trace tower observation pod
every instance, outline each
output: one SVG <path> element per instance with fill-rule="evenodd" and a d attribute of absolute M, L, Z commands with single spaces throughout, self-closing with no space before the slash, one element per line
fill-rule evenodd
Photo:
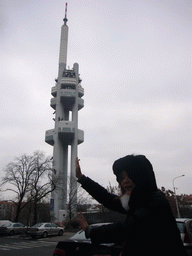
<path fill-rule="evenodd" d="M 79 73 L 79 66 L 76 62 L 71 70 L 66 68 L 67 58 L 68 30 L 67 21 L 67 3 L 66 5 L 64 23 L 61 29 L 59 64 L 58 77 L 56 80 L 56 85 L 51 90 L 52 97 L 50 103 L 51 106 L 54 110 L 55 117 L 53 119 L 55 122 L 55 129 L 47 130 L 45 134 L 45 142 L 53 146 L 53 181 L 56 187 L 51 196 L 51 215 L 53 216 L 53 220 L 57 222 L 62 222 L 61 213 L 62 212 L 70 211 L 71 216 L 76 215 L 77 199 L 77 184 L 75 176 L 75 160 L 77 156 L 77 151 L 78 145 L 84 142 L 84 131 L 79 129 L 78 128 L 78 111 L 84 107 L 84 101 L 82 98 L 84 94 L 84 90 L 81 85 L 81 81 Z M 70 180 L 68 176 L 68 166 L 70 167 Z M 68 162 L 69 158 L 71 162 L 69 166 Z"/>

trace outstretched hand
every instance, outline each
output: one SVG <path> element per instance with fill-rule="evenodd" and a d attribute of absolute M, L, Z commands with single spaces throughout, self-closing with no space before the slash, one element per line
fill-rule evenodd
<path fill-rule="evenodd" d="M 76 161 L 76 176 L 79 180 L 83 175 L 81 171 L 80 165 L 79 164 L 79 160 L 77 156 Z"/>
<path fill-rule="evenodd" d="M 88 225 L 88 224 L 85 218 L 82 214 L 82 212 L 79 212 L 78 215 L 78 221 L 82 229 L 85 231 Z"/>

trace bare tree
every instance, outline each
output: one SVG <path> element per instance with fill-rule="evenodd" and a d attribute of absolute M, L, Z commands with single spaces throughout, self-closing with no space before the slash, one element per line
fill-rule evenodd
<path fill-rule="evenodd" d="M 32 174 L 31 179 L 31 184 L 30 182 L 31 188 L 30 187 L 31 194 L 31 200 L 33 201 L 34 211 L 34 225 L 37 221 L 37 207 L 39 202 L 49 194 L 56 188 L 56 185 L 52 178 L 52 167 L 51 169 L 52 162 L 50 158 L 51 157 L 45 157 L 44 153 L 39 151 L 35 151 L 34 154 L 33 158 L 35 163 L 35 168 Z"/>
<path fill-rule="evenodd" d="M 69 221 L 76 220 L 77 218 L 77 211 L 79 211 L 86 207 L 84 206 L 87 205 L 91 202 L 92 198 L 81 186 L 79 183 L 75 184 L 76 180 L 77 180 L 76 177 L 73 177 L 73 180 L 74 181 L 69 183 L 70 189 L 70 193 L 68 199 Z M 72 178 L 70 178 L 70 182 L 71 180 Z M 73 185 L 74 183 L 74 187 Z"/>
<path fill-rule="evenodd" d="M 37 217 L 37 203 L 41 201 L 42 198 L 44 198 L 55 189 L 55 184 L 52 179 L 52 162 L 50 157 L 45 157 L 44 153 L 40 151 L 36 151 L 32 156 L 23 155 L 20 157 L 15 158 L 15 161 L 8 164 L 5 169 L 5 176 L 2 181 L 1 185 L 6 185 L 10 186 L 3 191 L 12 191 L 16 196 L 15 205 L 16 203 L 16 210 L 15 221 L 18 221 L 21 210 L 28 204 L 32 204 L 34 208 L 34 220 L 36 223 Z M 23 200 L 26 199 L 26 202 Z"/>
<path fill-rule="evenodd" d="M 109 183 L 109 184 L 106 189 L 107 189 L 108 192 L 113 194 L 120 195 L 121 190 L 120 192 L 120 186 L 112 186 L 110 182 Z"/>
<path fill-rule="evenodd" d="M 165 189 L 165 187 L 161 187 L 161 191 L 162 191 L 169 202 L 170 205 L 174 216 L 176 217 L 177 216 L 177 212 L 175 200 L 175 194 L 172 190 L 168 189 Z"/>
<path fill-rule="evenodd" d="M 119 195 L 120 197 L 121 192 L 120 191 L 120 187 L 118 186 L 112 186 L 110 182 L 109 183 L 109 184 L 106 189 L 107 189 L 108 192 L 112 194 L 114 194 L 118 196 Z M 110 210 L 103 205 L 100 205 L 100 211 L 103 212 L 109 212 Z"/>
<path fill-rule="evenodd" d="M 103 205 L 99 203 L 100 204 L 94 205 L 96 206 L 95 211 L 91 211 L 86 213 L 84 213 L 84 215 L 90 225 L 92 223 L 105 222 L 114 222 L 118 220 L 124 220 L 126 217 L 126 215 L 109 209 L 107 208 Z M 108 192 L 117 196 L 117 198 L 121 195 L 121 191 L 119 186 L 112 186 L 110 182 L 109 181 L 109 185 L 106 188 Z"/>
<path fill-rule="evenodd" d="M 6 167 L 4 171 L 6 172 L 5 176 L 2 180 L 1 186 L 2 184 L 2 186 L 6 184 L 10 185 L 11 187 L 5 189 L 4 191 L 11 191 L 16 194 L 16 203 L 15 201 L 16 207 L 16 212 L 15 221 L 18 221 L 19 215 L 21 210 L 24 206 L 24 204 L 22 204 L 24 198 L 29 191 L 29 188 L 31 177 L 35 167 L 34 163 L 33 158 L 32 156 L 22 155 L 21 157 L 17 157 L 15 158 L 15 162 L 10 162 Z"/>

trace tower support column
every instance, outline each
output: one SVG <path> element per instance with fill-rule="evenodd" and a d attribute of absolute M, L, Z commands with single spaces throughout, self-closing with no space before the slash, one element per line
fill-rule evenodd
<path fill-rule="evenodd" d="M 77 183 L 75 175 L 75 161 L 77 154 L 78 145 L 84 141 L 84 132 L 78 129 L 78 111 L 84 107 L 84 101 L 82 98 L 84 94 L 84 90 L 81 84 L 81 80 L 79 76 L 79 66 L 76 62 L 71 70 L 66 68 L 67 56 L 68 32 L 66 13 L 65 14 L 64 24 L 61 29 L 60 51 L 59 58 L 59 64 L 58 77 L 56 80 L 56 86 L 52 87 L 52 93 L 51 106 L 54 110 L 55 118 L 55 128 L 47 131 L 46 130 L 45 141 L 53 146 L 53 180 L 55 183 L 56 187 L 51 196 L 54 202 L 54 216 L 53 220 L 56 222 L 62 222 L 61 216 L 60 212 L 69 210 L 71 218 L 76 217 L 77 211 Z M 70 171 L 68 165 L 68 156 L 71 160 L 70 167 Z M 69 148 L 71 145 L 71 155 L 69 155 Z M 70 173 L 70 182 L 68 175 Z"/>

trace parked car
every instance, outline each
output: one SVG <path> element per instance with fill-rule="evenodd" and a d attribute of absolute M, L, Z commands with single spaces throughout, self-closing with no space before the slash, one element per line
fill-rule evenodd
<path fill-rule="evenodd" d="M 177 218 L 176 221 L 178 229 L 179 229 L 182 241 L 188 253 L 188 255 L 192 255 L 192 219 L 186 218 Z"/>
<path fill-rule="evenodd" d="M 0 226 L 4 225 L 5 224 L 12 222 L 8 220 L 0 220 Z"/>
<path fill-rule="evenodd" d="M 176 221 L 178 229 L 180 230 L 181 238 L 185 246 L 191 245 L 192 247 L 192 219 L 184 218 L 177 218 Z"/>
<path fill-rule="evenodd" d="M 13 236 L 11 235 L 20 234 L 26 232 L 27 228 L 26 226 L 21 223 L 9 222 L 10 223 L 3 224 L 0 228 L 0 234 L 4 234 L 5 235 L 7 234 Z"/>
<path fill-rule="evenodd" d="M 46 223 L 40 223 L 36 224 L 30 228 L 28 233 L 30 233 L 28 234 L 32 236 L 30 237 L 42 236 L 44 238 L 51 235 L 58 235 L 62 236 L 64 231 L 64 228 L 60 227 L 53 223 L 48 222 Z"/>
<path fill-rule="evenodd" d="M 101 255 L 109 256 L 113 255 L 114 256 L 119 256 L 120 253 L 123 246 L 112 243 L 102 244 L 96 246 L 91 243 L 91 240 L 86 238 L 85 235 L 85 231 L 81 230 L 66 240 L 62 241 L 59 242 L 56 247 L 54 251 L 53 256 L 60 256 L 71 255 L 75 256 L 79 255 L 88 256 L 92 256 L 96 255 L 103 256 Z M 91 225 L 92 227 L 96 226 L 100 226 L 108 223 L 97 223 L 99 224 L 95 224 Z"/>

